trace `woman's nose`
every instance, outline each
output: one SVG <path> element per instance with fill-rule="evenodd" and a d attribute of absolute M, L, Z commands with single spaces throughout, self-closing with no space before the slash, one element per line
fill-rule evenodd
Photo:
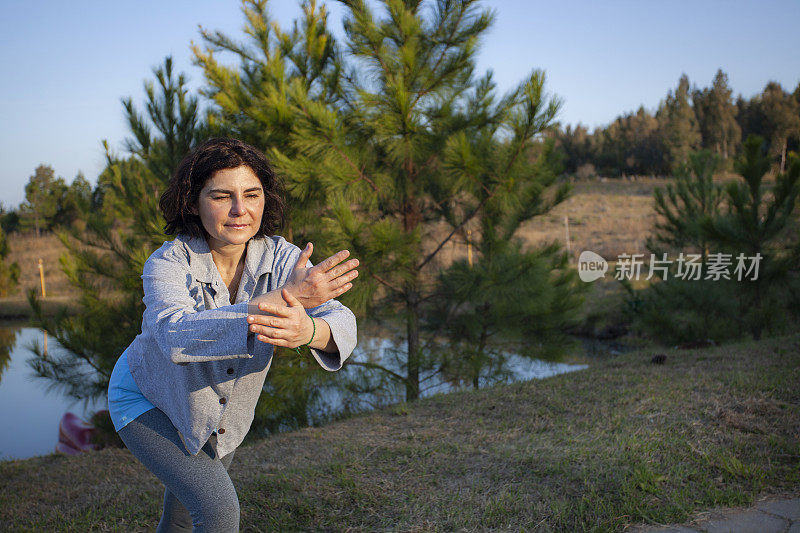
<path fill-rule="evenodd" d="M 234 197 L 231 206 L 231 216 L 239 216 L 245 213 L 244 202 L 243 198 L 238 198 Z"/>

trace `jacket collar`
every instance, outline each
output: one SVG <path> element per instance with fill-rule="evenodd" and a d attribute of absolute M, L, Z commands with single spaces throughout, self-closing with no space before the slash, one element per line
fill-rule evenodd
<path fill-rule="evenodd" d="M 186 235 L 178 235 L 175 239 L 183 242 L 188 253 L 189 267 L 195 279 L 200 282 L 211 283 L 221 278 L 213 261 L 208 244 L 205 238 Z M 274 259 L 274 240 L 267 237 L 253 237 L 248 243 L 246 251 L 245 266 L 245 272 L 257 280 L 261 275 L 271 272 Z"/>

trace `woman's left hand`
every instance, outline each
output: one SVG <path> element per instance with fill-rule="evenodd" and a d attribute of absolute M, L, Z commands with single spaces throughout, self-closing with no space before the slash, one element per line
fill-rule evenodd
<path fill-rule="evenodd" d="M 303 305 L 287 289 L 282 289 L 281 294 L 288 307 L 272 305 L 265 303 L 258 304 L 258 309 L 271 315 L 248 315 L 247 320 L 250 325 L 249 330 L 257 334 L 257 340 L 279 346 L 294 348 L 310 342 L 314 329 L 312 318 L 307 314 Z"/>

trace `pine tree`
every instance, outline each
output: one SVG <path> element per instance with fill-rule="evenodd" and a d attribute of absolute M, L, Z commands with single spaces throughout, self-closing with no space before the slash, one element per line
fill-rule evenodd
<path fill-rule="evenodd" d="M 575 174 L 579 168 L 587 164 L 596 164 L 596 157 L 591 137 L 586 127 L 578 123 L 574 128 L 569 124 L 562 130 L 559 128 L 555 133 L 557 148 L 564 156 L 562 163 L 567 174 Z"/>
<path fill-rule="evenodd" d="M 703 216 L 694 199 L 685 210 L 682 202 L 675 204 L 674 219 L 700 221 L 687 227 L 678 223 L 662 225 L 657 241 L 674 244 L 687 242 L 686 235 L 707 243 L 710 251 L 729 261 L 728 278 L 709 278 L 706 261 L 700 279 L 683 279 L 677 276 L 677 264 L 673 264 L 665 280 L 652 284 L 639 298 L 642 307 L 636 318 L 652 335 L 670 342 L 710 339 L 717 341 L 741 337 L 743 333 L 750 333 L 754 339 L 759 340 L 765 330 L 775 333 L 785 331 L 800 318 L 798 303 L 800 288 L 797 271 L 800 260 L 800 237 L 790 229 L 796 226 L 796 203 L 800 190 L 800 159 L 793 156 L 787 172 L 776 176 L 774 184 L 767 188 L 763 179 L 773 165 L 762 138 L 751 135 L 745 142 L 735 168 L 742 179 L 724 184 L 718 209 Z"/>
<path fill-rule="evenodd" d="M 370 308 L 370 315 L 402 319 L 405 349 L 396 364 L 362 363 L 371 368 L 380 368 L 404 386 L 407 401 L 419 397 L 422 375 L 434 369 L 438 359 L 424 349 L 436 298 L 441 292 L 435 276 L 444 261 L 442 250 L 470 224 L 479 221 L 481 213 L 517 185 L 530 187 L 517 201 L 532 201 L 532 206 L 513 215 L 526 219 L 547 203 L 537 203 L 546 184 L 531 172 L 527 159 L 535 139 L 551 125 L 560 103 L 544 95 L 544 75 L 537 71 L 504 98 L 497 98 L 490 73 L 478 79 L 474 76 L 476 44 L 493 19 L 491 12 L 480 11 L 475 1 L 427 3 L 384 0 L 385 18 L 378 19 L 365 1 L 347 1 L 348 13 L 345 22 L 345 46 L 355 68 L 345 69 L 340 99 L 323 104 L 297 84 L 289 94 L 296 113 L 289 155 L 282 149 L 272 150 L 273 157 L 283 173 L 298 182 L 323 184 L 329 208 L 323 219 L 327 236 L 324 241 L 331 248 L 348 247 L 361 261 L 368 278 L 358 280 L 364 291 L 350 295 L 349 303 L 359 309 Z"/>
<path fill-rule="evenodd" d="M 578 280 L 576 271 L 567 268 L 568 257 L 557 242 L 527 250 L 522 240 L 515 236 L 521 224 L 546 212 L 566 197 L 569 187 L 560 187 L 552 199 L 546 200 L 541 193 L 555 183 L 556 167 L 552 154 L 552 143 L 548 143 L 534 161 L 484 203 L 484 207 L 476 217 L 474 244 L 477 259 L 473 265 L 462 259 L 440 273 L 435 311 L 428 317 L 429 329 L 435 339 L 444 332 L 443 342 L 436 347 L 441 358 L 438 364 L 449 382 L 467 382 L 477 389 L 482 378 L 488 381 L 505 379 L 510 373 L 507 354 L 511 351 L 523 356 L 541 359 L 555 359 L 575 345 L 565 332 L 577 324 L 576 310 L 582 305 L 583 291 L 589 287 Z M 446 152 L 445 159 L 454 167 L 465 171 L 464 162 L 496 164 L 500 162 L 485 151 L 498 149 L 490 134 L 474 141 L 467 155 L 462 151 Z M 477 175 L 491 182 L 498 169 L 471 167 Z M 476 188 L 472 193 L 483 202 L 487 194 L 485 190 Z"/>
<path fill-rule="evenodd" d="M 739 145 L 741 138 L 741 130 L 736 120 L 736 110 L 732 98 L 732 90 L 728 87 L 728 76 L 720 69 L 716 74 L 711 88 L 694 91 L 692 99 L 697 116 L 703 140 L 703 147 L 712 150 L 721 157 L 724 164 L 734 155 L 735 148 Z"/>
<path fill-rule="evenodd" d="M 618 175 L 636 174 L 662 174 L 668 171 L 669 158 L 664 156 L 664 152 L 666 148 L 662 139 L 658 120 L 641 106 L 636 113 L 628 113 L 619 117 L 600 133 L 599 166 L 605 171 Z"/>
<path fill-rule="evenodd" d="M 767 119 L 764 113 L 762 102 L 761 95 L 757 95 L 747 100 L 740 94 L 736 101 L 736 119 L 742 133 L 741 138 L 745 139 L 751 135 L 756 135 L 768 139 L 770 136 L 767 126 Z"/>
<path fill-rule="evenodd" d="M 747 257 L 761 257 L 758 277 L 744 282 L 739 290 L 740 313 L 742 326 L 748 329 L 755 340 L 760 339 L 764 328 L 779 327 L 783 318 L 779 315 L 785 307 L 785 292 L 798 289 L 789 287 L 793 281 L 788 273 L 797 269 L 800 241 L 785 243 L 785 231 L 795 217 L 796 200 L 800 192 L 800 160 L 794 156 L 787 172 L 778 174 L 773 185 L 765 191 L 764 178 L 772 166 L 762 138 L 751 136 L 744 143 L 741 158 L 737 161 L 736 170 L 743 180 L 727 183 L 724 190 L 726 208 L 719 216 L 706 219 L 703 228 L 708 238 L 717 245 L 735 254 L 743 253 Z"/>
<path fill-rule="evenodd" d="M 766 127 L 769 133 L 770 151 L 779 161 L 779 172 L 784 172 L 786 165 L 787 147 L 789 138 L 800 138 L 800 107 L 793 95 L 785 92 L 779 83 L 771 82 L 766 86 L 761 99 L 762 108 L 767 123 Z"/>
<path fill-rule="evenodd" d="M 721 167 L 721 157 L 705 149 L 704 151 L 690 153 L 687 164 L 680 166 L 674 174 L 674 183 L 670 183 L 664 188 L 655 188 L 654 193 L 654 209 L 660 219 L 654 226 L 654 234 L 647 239 L 647 248 L 660 257 L 667 251 L 682 251 L 692 246 L 701 253 L 704 263 L 708 254 L 708 241 L 700 226 L 706 218 L 715 217 L 719 214 L 722 197 L 722 188 L 713 182 L 714 173 Z"/>
<path fill-rule="evenodd" d="M 670 91 L 656 114 L 659 121 L 669 157 L 670 168 L 675 169 L 687 162 L 689 153 L 700 148 L 701 138 L 696 116 L 690 101 L 690 89 L 688 77 L 684 74 L 680 79 L 677 87 L 674 92 Z"/>
<path fill-rule="evenodd" d="M 73 181 L 66 190 L 54 219 L 54 225 L 68 227 L 76 224 L 80 226 L 85 224 L 82 219 L 86 218 L 92 207 L 92 188 L 90 183 L 80 171 Z"/>
<path fill-rule="evenodd" d="M 291 137 L 297 117 L 289 102 L 292 91 L 301 90 L 312 101 L 323 105 L 335 102 L 341 97 L 340 85 L 342 73 L 335 42 L 327 27 L 327 11 L 314 0 L 302 3 L 302 15 L 289 32 L 285 31 L 269 16 L 266 0 L 247 0 L 241 4 L 246 20 L 244 30 L 248 40 L 240 42 L 220 32 L 200 29 L 206 48 L 193 45 L 195 63 L 203 69 L 207 85 L 201 92 L 213 101 L 215 106 L 209 116 L 209 122 L 216 132 L 238 138 L 267 152 L 279 147 L 287 157 L 293 157 Z M 325 203 L 321 184 L 308 179 L 295 180 L 285 175 L 290 209 L 287 231 L 288 240 L 300 242 L 314 237 L 316 219 Z M 216 58 L 219 52 L 233 54 L 239 61 L 239 67 L 228 67 Z"/>
<path fill-rule="evenodd" d="M 19 209 L 6 209 L 0 201 L 0 229 L 1 229 L 8 234 L 19 230 L 20 222 Z"/>

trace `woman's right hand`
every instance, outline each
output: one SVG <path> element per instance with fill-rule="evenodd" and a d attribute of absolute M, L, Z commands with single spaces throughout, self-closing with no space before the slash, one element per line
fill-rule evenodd
<path fill-rule="evenodd" d="M 346 262 L 342 263 L 349 255 L 349 251 L 345 250 L 340 251 L 314 266 L 307 268 L 306 264 L 313 252 L 313 244 L 309 242 L 300 255 L 287 282 L 283 287 L 289 291 L 306 309 L 316 307 L 344 293 L 352 287 L 351 281 L 358 276 L 358 271 L 354 269 L 359 265 L 358 259 L 352 259 Z"/>

